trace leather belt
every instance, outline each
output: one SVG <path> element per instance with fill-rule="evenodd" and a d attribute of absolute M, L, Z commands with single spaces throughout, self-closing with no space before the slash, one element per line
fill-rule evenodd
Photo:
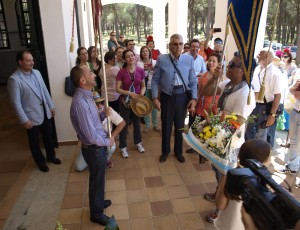
<path fill-rule="evenodd" d="M 87 145 L 82 143 L 82 147 L 88 149 L 99 149 L 103 148 L 103 146 L 99 146 L 92 144 L 94 145 Z"/>
<path fill-rule="evenodd" d="M 172 88 L 174 89 L 178 89 L 183 88 L 183 85 L 177 85 Z"/>

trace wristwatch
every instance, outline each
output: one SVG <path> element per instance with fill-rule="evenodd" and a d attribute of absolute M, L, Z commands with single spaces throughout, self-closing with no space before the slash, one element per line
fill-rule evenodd
<path fill-rule="evenodd" d="M 268 115 L 275 117 L 276 115 L 277 114 L 271 113 Z"/>

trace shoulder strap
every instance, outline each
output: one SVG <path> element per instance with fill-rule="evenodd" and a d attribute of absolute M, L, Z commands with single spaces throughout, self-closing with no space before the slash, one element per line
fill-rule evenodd
<path fill-rule="evenodd" d="M 181 79 L 183 83 L 185 90 L 189 89 L 186 87 L 188 86 L 186 86 L 180 71 L 176 66 L 174 63 L 174 62 L 170 54 L 169 53 L 169 57 L 177 73 Z"/>

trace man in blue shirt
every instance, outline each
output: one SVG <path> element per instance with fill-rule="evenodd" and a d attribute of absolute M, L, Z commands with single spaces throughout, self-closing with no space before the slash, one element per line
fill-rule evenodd
<path fill-rule="evenodd" d="M 171 35 L 169 46 L 170 54 L 160 55 L 155 66 L 151 85 L 152 93 L 153 103 L 157 110 L 161 110 L 162 134 L 162 154 L 160 157 L 160 162 L 164 162 L 169 154 L 170 152 L 170 142 L 172 127 L 174 122 L 175 134 L 174 153 L 178 161 L 182 163 L 186 161 L 182 154 L 182 141 L 183 143 L 182 130 L 184 127 L 184 121 L 186 116 L 187 108 L 189 108 L 190 112 L 195 112 L 195 108 L 197 100 L 197 81 L 194 68 L 193 58 L 188 55 L 181 55 L 183 47 L 183 41 L 182 36 L 178 34 Z M 161 93 L 159 97 L 159 89 Z"/>
<path fill-rule="evenodd" d="M 109 138 L 106 133 L 99 117 L 98 110 L 93 98 L 93 94 L 91 90 L 96 84 L 95 79 L 95 74 L 86 66 L 74 66 L 71 71 L 71 78 L 76 87 L 76 90 L 72 100 L 70 111 L 70 116 L 72 124 L 78 136 L 82 143 L 82 147 L 81 148 L 84 159 L 88 165 L 90 173 L 89 178 L 89 193 L 90 215 L 90 219 L 91 221 L 105 226 L 109 220 L 109 217 L 103 214 L 104 209 L 111 205 L 111 200 L 104 200 L 105 173 L 107 158 L 107 146 L 112 146 L 114 143 L 114 137 Z"/>
<path fill-rule="evenodd" d="M 116 32 L 112 31 L 110 34 L 110 39 L 108 41 L 108 47 L 109 51 L 111 51 L 115 52 L 118 47 L 124 47 L 124 44 L 120 41 L 117 40 L 116 36 Z"/>

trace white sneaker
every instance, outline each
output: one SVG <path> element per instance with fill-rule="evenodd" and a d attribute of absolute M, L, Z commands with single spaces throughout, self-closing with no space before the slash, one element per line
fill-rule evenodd
<path fill-rule="evenodd" d="M 136 145 L 136 146 L 139 153 L 144 153 L 145 151 L 144 146 L 143 148 L 142 142 L 141 142 Z"/>
<path fill-rule="evenodd" d="M 128 158 L 129 156 L 128 151 L 127 153 L 127 148 L 125 147 L 126 148 L 121 148 L 121 153 L 123 158 Z"/>

